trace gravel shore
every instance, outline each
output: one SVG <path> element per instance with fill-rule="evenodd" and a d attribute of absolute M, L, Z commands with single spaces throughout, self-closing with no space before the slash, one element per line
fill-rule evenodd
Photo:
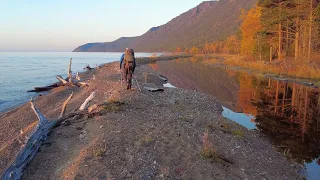
<path fill-rule="evenodd" d="M 222 108 L 219 102 L 213 97 L 197 92 L 174 88 L 164 88 L 164 92 L 150 92 L 144 89 L 144 85 L 160 87 L 164 83 L 148 65 L 139 66 L 136 72 L 137 80 L 142 89 L 141 93 L 135 83 L 132 91 L 123 90 L 119 81 L 120 75 L 118 68 L 118 63 L 109 63 L 100 68 L 81 74 L 81 78 L 90 78 L 90 85 L 86 87 L 60 87 L 53 90 L 48 94 L 35 99 L 36 105 L 44 115 L 52 119 L 58 117 L 62 105 L 65 99 L 74 91 L 74 96 L 67 108 L 67 114 L 78 108 L 91 92 L 96 91 L 96 97 L 90 104 L 100 105 L 93 113 L 68 119 L 60 126 L 55 128 L 34 159 L 25 170 L 23 179 L 184 179 L 304 179 L 299 175 L 300 167 L 289 163 L 284 156 L 278 153 L 272 145 L 257 132 L 248 130 L 241 126 L 221 116 Z M 28 135 L 36 124 L 37 120 L 28 103 L 22 106 L 4 114 L 0 118 L 1 123 L 0 132 L 0 174 L 11 163 Z"/>

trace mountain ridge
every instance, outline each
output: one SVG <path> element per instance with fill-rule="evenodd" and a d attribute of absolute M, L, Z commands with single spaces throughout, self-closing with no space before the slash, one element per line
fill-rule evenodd
<path fill-rule="evenodd" d="M 147 32 L 140 36 L 132 37 L 122 37 L 112 42 L 98 43 L 88 43 L 78 47 L 72 52 L 117 52 L 122 51 L 127 47 L 133 48 L 137 51 L 153 52 L 168 51 L 174 51 L 176 47 L 187 48 L 194 46 L 200 46 L 207 42 L 211 42 L 224 39 L 228 36 L 237 32 L 241 22 L 239 17 L 241 13 L 241 9 L 245 9 L 247 10 L 256 4 L 257 0 L 222 0 L 218 1 L 206 1 L 174 18 L 167 23 L 162 25 L 150 28 Z"/>

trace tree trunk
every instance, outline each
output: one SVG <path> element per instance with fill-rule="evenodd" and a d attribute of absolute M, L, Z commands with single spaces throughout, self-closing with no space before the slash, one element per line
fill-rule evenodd
<path fill-rule="evenodd" d="M 312 41 L 312 29 L 313 13 L 313 0 L 310 0 L 310 20 L 309 24 L 310 22 L 309 27 L 309 37 L 308 52 L 308 64 L 310 63 L 311 53 L 312 43 L 311 45 Z"/>
<path fill-rule="evenodd" d="M 304 99 L 305 101 L 304 106 L 305 104 L 304 111 L 303 119 L 302 134 L 302 141 L 304 141 L 304 136 L 306 133 L 306 128 L 307 130 L 306 124 L 307 118 L 307 114 L 308 98 L 308 90 L 306 87 L 305 92 L 305 99 Z"/>
<path fill-rule="evenodd" d="M 282 116 L 284 116 L 285 106 L 286 93 L 287 91 L 286 92 L 287 88 L 287 83 L 285 83 L 284 88 L 282 102 Z"/>
<path fill-rule="evenodd" d="M 279 35 L 278 50 L 278 59 L 280 60 L 281 59 L 282 49 L 282 25 L 280 21 L 279 24 Z"/>
<path fill-rule="evenodd" d="M 296 20 L 296 27 L 297 25 L 295 36 L 295 60 L 298 60 L 299 56 L 299 42 L 300 34 L 299 32 L 300 20 L 298 17 Z"/>
<path fill-rule="evenodd" d="M 275 107 L 274 112 L 276 115 L 277 112 L 278 100 L 279 86 L 279 81 L 277 81 L 277 85 L 275 99 Z"/>
<path fill-rule="evenodd" d="M 295 109 L 295 105 L 296 93 L 296 84 L 293 84 L 292 89 L 292 109 L 294 110 Z"/>
<path fill-rule="evenodd" d="M 273 49 L 274 48 L 270 47 L 270 57 L 269 61 L 271 64 L 273 57 L 273 51 L 272 53 Z"/>
<path fill-rule="evenodd" d="M 307 35 L 308 37 L 307 32 L 307 27 L 305 26 L 303 26 L 302 42 L 302 54 L 304 55 L 308 54 L 306 53 L 307 51 Z"/>
<path fill-rule="evenodd" d="M 286 58 L 289 54 L 289 42 L 290 44 L 289 39 L 289 22 L 287 19 L 286 24 Z"/>

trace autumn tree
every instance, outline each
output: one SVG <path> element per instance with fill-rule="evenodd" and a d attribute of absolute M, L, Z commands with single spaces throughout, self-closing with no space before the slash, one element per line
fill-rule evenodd
<path fill-rule="evenodd" d="M 259 3 L 263 10 L 262 11 L 261 20 L 263 24 L 265 31 L 271 34 L 277 34 L 277 41 L 278 57 L 280 60 L 284 51 L 287 57 L 293 48 L 293 53 L 296 60 L 302 56 L 310 58 L 312 50 L 313 38 L 317 31 L 311 31 L 317 29 L 315 26 L 315 21 L 316 7 L 318 6 L 319 2 L 315 0 L 294 0 L 296 1 L 288 0 L 260 0 Z"/>
<path fill-rule="evenodd" d="M 217 42 L 215 42 L 210 45 L 210 49 L 212 53 L 219 53 L 219 43 Z"/>
<path fill-rule="evenodd" d="M 176 49 L 176 53 L 181 53 L 181 51 L 182 51 L 180 47 L 177 47 Z"/>
<path fill-rule="evenodd" d="M 240 45 L 238 37 L 236 35 L 232 35 L 228 37 L 225 41 L 223 49 L 224 49 L 224 53 L 231 54 L 239 54 L 240 52 Z"/>
<path fill-rule="evenodd" d="M 244 55 L 252 57 L 254 54 L 255 47 L 256 43 L 256 35 L 260 30 L 261 32 L 262 27 L 260 19 L 261 13 L 261 7 L 257 6 L 247 12 L 246 13 L 243 9 L 241 17 L 243 21 L 240 27 L 241 32 L 242 34 L 242 38 L 240 51 L 242 55 Z"/>
<path fill-rule="evenodd" d="M 204 48 L 204 53 L 209 54 L 210 52 L 210 48 L 211 50 L 210 45 L 209 43 L 205 43 Z"/>
<path fill-rule="evenodd" d="M 193 46 L 190 50 L 190 54 L 198 54 L 199 53 L 199 49 L 195 46 Z"/>
<path fill-rule="evenodd" d="M 188 48 L 185 48 L 184 51 L 184 53 L 189 54 L 189 52 Z"/>

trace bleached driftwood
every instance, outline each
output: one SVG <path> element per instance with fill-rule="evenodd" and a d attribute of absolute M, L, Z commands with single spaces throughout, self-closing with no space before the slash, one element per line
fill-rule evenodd
<path fill-rule="evenodd" d="M 77 84 L 81 86 L 89 86 L 89 83 L 83 82 L 78 82 Z"/>
<path fill-rule="evenodd" d="M 39 122 L 35 130 L 31 135 L 26 144 L 21 151 L 20 151 L 15 160 L 12 164 L 4 173 L 1 178 L 3 180 L 20 180 L 23 172 L 23 170 L 26 166 L 33 158 L 38 151 L 43 141 L 47 139 L 48 134 L 55 125 L 60 122 L 62 118 L 63 118 L 65 113 L 65 109 L 68 103 L 71 99 L 73 95 L 73 92 L 69 97 L 64 103 L 60 117 L 55 121 L 49 121 L 35 106 L 32 99 L 30 101 L 31 107 L 37 116 L 39 120 Z"/>
<path fill-rule="evenodd" d="M 81 79 L 79 75 L 79 72 L 77 72 L 76 75 L 76 80 L 78 81 L 82 80 Z"/>
<path fill-rule="evenodd" d="M 89 86 L 89 83 L 82 81 L 86 81 L 88 79 L 81 79 L 78 71 L 75 77 L 72 76 L 72 69 L 71 71 L 72 63 L 72 59 L 71 57 L 69 64 L 67 72 L 68 76 L 65 80 L 61 75 L 57 75 L 56 77 L 60 82 L 49 86 L 39 87 L 35 87 L 34 90 L 30 90 L 27 92 L 39 92 L 48 91 L 54 88 L 66 85 L 72 85 L 85 86 Z M 86 68 L 91 69 L 93 69 L 89 67 L 88 63 Z M 92 78 L 95 79 L 95 77 Z"/>
<path fill-rule="evenodd" d="M 73 84 L 74 83 L 73 80 L 71 68 L 72 64 L 72 58 L 71 58 L 69 63 L 68 72 L 68 79 L 70 84 Z"/>
<path fill-rule="evenodd" d="M 68 98 L 63 104 L 63 106 L 60 114 L 59 119 L 62 119 L 64 117 L 65 113 L 65 112 L 67 105 L 72 98 L 73 96 L 73 91 L 72 93 Z"/>
<path fill-rule="evenodd" d="M 69 83 L 60 75 L 57 75 L 56 78 L 61 82 L 64 84 L 65 84 Z"/>
<path fill-rule="evenodd" d="M 89 106 L 89 102 L 93 100 L 95 96 L 96 91 L 95 93 L 95 91 L 90 94 L 90 95 L 81 106 L 79 109 L 80 111 L 87 110 L 88 106 Z"/>

